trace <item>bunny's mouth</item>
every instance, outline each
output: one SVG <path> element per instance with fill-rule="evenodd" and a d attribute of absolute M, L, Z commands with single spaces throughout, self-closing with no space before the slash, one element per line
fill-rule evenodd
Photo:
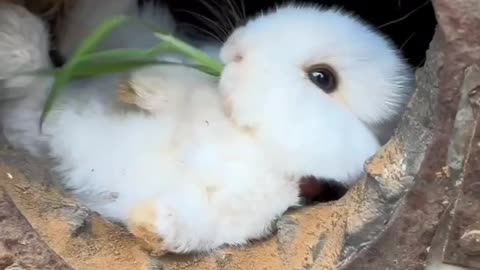
<path fill-rule="evenodd" d="M 299 183 L 300 191 L 300 196 L 302 199 L 302 204 L 309 205 L 317 203 L 328 202 L 337 200 L 341 198 L 346 194 L 348 190 L 347 186 L 332 179 L 319 178 L 312 176 L 305 176 L 300 179 Z"/>

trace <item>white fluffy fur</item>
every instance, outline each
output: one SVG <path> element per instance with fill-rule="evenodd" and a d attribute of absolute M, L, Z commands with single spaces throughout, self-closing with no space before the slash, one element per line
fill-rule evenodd
<path fill-rule="evenodd" d="M 36 121 L 52 80 L 38 77 L 35 83 L 24 81 L 23 87 L 30 94 L 4 108 L 3 122 L 8 139 L 19 148 L 26 148 L 35 154 L 46 155 L 39 146 L 47 147 L 49 157 L 55 158 L 64 183 L 75 190 L 91 208 L 110 218 L 127 222 L 131 211 L 147 201 L 155 210 L 150 222 L 167 250 L 178 252 L 208 250 L 226 244 L 241 244 L 268 234 L 272 222 L 290 207 L 298 204 L 298 178 L 307 175 L 330 178 L 349 184 L 362 174 L 364 162 L 376 152 L 379 146 L 377 139 L 364 123 L 373 124 L 388 120 L 400 112 L 403 96 L 409 90 L 407 81 L 411 76 L 390 44 L 359 21 L 339 12 L 313 8 L 288 6 L 252 20 L 245 26 L 236 31 L 223 47 L 220 56 L 227 65 L 219 83 L 213 78 L 190 69 L 178 67 L 158 67 L 141 70 L 130 75 L 131 84 L 141 97 L 139 101 L 150 113 L 120 110 L 113 100 L 119 77 L 115 76 L 74 84 L 45 124 L 44 135 L 38 135 Z M 47 34 L 44 29 L 38 30 L 40 23 L 16 7 L 2 6 L 0 35 L 8 35 L 9 44 L 0 38 L 0 77 L 10 75 L 9 68 L 21 69 L 28 64 L 46 66 L 45 62 L 29 57 L 12 60 L 9 53 L 24 49 L 32 55 L 47 53 L 43 44 Z M 325 61 L 336 68 L 341 77 L 340 99 L 324 94 L 305 77 L 303 66 Z M 5 32 L 13 26 L 37 30 L 27 36 L 24 31 Z M 129 39 L 136 39 L 135 33 L 128 32 Z M 31 50 L 32 45 L 38 46 L 38 50 Z"/>

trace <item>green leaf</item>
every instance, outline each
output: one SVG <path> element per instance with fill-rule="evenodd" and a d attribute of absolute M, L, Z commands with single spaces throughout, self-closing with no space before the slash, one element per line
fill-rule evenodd
<path fill-rule="evenodd" d="M 79 62 L 83 61 L 87 61 L 93 59 L 100 62 L 103 61 L 129 60 L 133 59 L 152 58 L 148 55 L 148 51 L 139 49 L 111 49 L 113 50 L 102 51 L 88 54 L 84 55 L 77 59 Z"/>
<path fill-rule="evenodd" d="M 112 32 L 118 27 L 128 21 L 128 17 L 122 16 L 114 16 L 99 26 L 96 31 L 85 40 L 76 52 L 72 58 L 72 61 L 78 57 L 94 51 L 103 40 Z"/>
<path fill-rule="evenodd" d="M 145 50 L 127 49 L 114 49 L 116 50 L 105 51 L 91 54 L 78 58 L 72 71 L 71 78 L 73 80 L 85 78 L 93 76 L 100 76 L 114 73 L 130 71 L 131 70 L 142 67 L 156 64 L 156 60 L 149 56 Z"/>
<path fill-rule="evenodd" d="M 141 68 L 160 64 L 160 62 L 155 60 L 145 59 L 141 59 L 137 60 L 133 60 L 104 62 L 99 62 L 94 65 L 87 64 L 88 68 L 77 68 L 71 75 L 71 79 L 74 80 L 90 78 L 96 76 L 100 76 L 112 74 L 117 73 L 126 72 Z"/>
<path fill-rule="evenodd" d="M 67 85 L 71 78 L 72 73 L 77 62 L 80 57 L 86 54 L 95 50 L 98 46 L 106 37 L 109 34 L 113 31 L 119 26 L 127 21 L 127 17 L 122 16 L 118 16 L 112 18 L 104 23 L 90 36 L 83 42 L 79 48 L 74 54 L 69 62 L 65 64 L 62 72 L 58 73 L 56 77 L 52 88 L 50 92 L 45 105 L 42 112 L 40 120 L 40 130 L 42 127 L 42 125 L 46 117 L 51 110 L 55 102 L 62 93 L 66 85 Z"/>
<path fill-rule="evenodd" d="M 180 53 L 188 57 L 195 62 L 201 67 L 205 70 L 209 70 L 214 75 L 219 76 L 223 69 L 224 65 L 220 62 L 210 57 L 202 51 L 195 48 L 180 40 L 173 37 L 173 36 L 156 32 L 155 36 L 171 46 L 171 47 L 176 49 Z"/>
<path fill-rule="evenodd" d="M 99 76 L 122 72 L 126 72 L 148 66 L 163 64 L 173 64 L 165 61 L 157 61 L 154 56 L 156 54 L 166 50 L 166 46 L 158 46 L 150 50 L 126 49 L 118 49 L 90 54 L 79 58 L 76 63 L 71 75 L 71 80 L 81 79 L 95 76 Z"/>
<path fill-rule="evenodd" d="M 166 44 L 162 44 L 148 50 L 132 49 L 117 49 L 93 53 L 81 57 L 76 61 L 72 79 L 83 78 L 90 76 L 99 76 L 113 73 L 130 71 L 139 68 L 152 65 L 165 63 L 167 62 L 156 61 L 155 56 L 161 53 L 167 53 L 172 49 Z"/>
<path fill-rule="evenodd" d="M 55 102 L 62 93 L 65 87 L 70 81 L 75 80 L 121 72 L 125 72 L 151 65 L 164 64 L 171 64 L 189 66 L 216 77 L 220 76 L 223 69 L 223 63 L 211 58 L 205 53 L 170 35 L 154 32 L 154 35 L 164 42 L 156 46 L 147 50 L 133 49 L 119 49 L 97 52 L 95 51 L 99 44 L 116 28 L 130 19 L 121 15 L 110 19 L 99 26 L 96 31 L 85 40 L 74 54 L 70 61 L 65 64 L 63 68 L 57 69 L 37 71 L 39 75 L 51 75 L 55 76 L 55 80 L 40 119 L 40 130 L 46 117 L 51 110 Z M 193 62 L 193 64 L 186 64 L 172 63 L 165 61 L 157 61 L 156 56 L 163 54 L 174 53 L 185 56 Z M 130 21 L 139 23 L 136 19 Z M 147 27 L 149 27 L 145 24 L 141 24 Z"/>

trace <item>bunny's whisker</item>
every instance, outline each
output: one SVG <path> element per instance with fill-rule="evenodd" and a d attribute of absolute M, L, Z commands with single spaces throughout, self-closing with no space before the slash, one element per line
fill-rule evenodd
<path fill-rule="evenodd" d="M 404 48 L 404 45 L 405 47 L 407 43 L 414 37 L 416 33 L 415 32 L 411 34 L 402 44 L 399 48 L 400 48 L 400 50 Z"/>
<path fill-rule="evenodd" d="M 180 26 L 185 26 L 185 28 L 193 28 L 191 29 L 197 31 L 201 34 L 205 34 L 207 37 L 211 37 L 214 40 L 219 42 L 223 42 L 221 38 L 218 34 L 213 31 L 209 31 L 204 28 L 199 26 L 192 23 L 181 23 Z"/>
<path fill-rule="evenodd" d="M 385 23 L 378 26 L 379 29 L 383 28 L 388 26 L 402 21 L 414 14 L 422 8 L 426 6 L 430 3 L 430 0 L 426 0 L 424 3 L 417 7 L 412 10 L 403 16 L 399 18 Z"/>
<path fill-rule="evenodd" d="M 226 33 L 224 37 L 227 37 L 229 32 L 230 32 L 232 26 L 231 24 L 231 20 L 229 12 L 225 14 L 222 13 L 220 9 L 217 8 L 210 3 L 209 4 L 209 0 L 200 0 L 200 2 L 212 15 L 216 17 L 218 22 L 217 23 L 222 30 L 222 33 Z M 216 3 L 215 0 L 214 3 Z"/>
<path fill-rule="evenodd" d="M 221 37 L 226 37 L 228 34 L 224 27 L 223 27 L 213 20 L 204 15 L 197 12 L 192 11 L 183 9 L 179 9 L 178 11 L 190 14 L 194 16 L 201 21 L 203 21 L 207 27 L 211 29 L 215 34 L 221 41 Z M 201 27 L 197 25 L 196 30 L 201 29 Z M 194 24 L 189 24 L 192 25 Z"/>
<path fill-rule="evenodd" d="M 228 7 L 225 8 L 228 9 L 229 9 L 232 17 L 233 19 L 231 26 L 232 28 L 231 27 L 232 31 L 244 18 L 243 16 L 242 18 L 242 12 L 239 6 L 234 2 L 236 0 L 226 0 Z"/>

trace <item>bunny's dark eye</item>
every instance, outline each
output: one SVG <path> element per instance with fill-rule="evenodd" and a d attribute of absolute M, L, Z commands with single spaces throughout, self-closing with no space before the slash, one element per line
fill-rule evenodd
<path fill-rule="evenodd" d="M 321 88 L 324 92 L 328 94 L 334 92 L 337 87 L 337 80 L 336 75 L 332 68 L 326 65 L 316 65 L 318 66 L 313 66 L 308 69 L 307 72 L 309 78 L 317 87 Z"/>

